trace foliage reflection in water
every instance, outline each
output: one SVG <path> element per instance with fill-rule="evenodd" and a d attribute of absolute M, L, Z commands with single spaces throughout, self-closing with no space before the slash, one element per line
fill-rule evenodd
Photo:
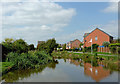
<path fill-rule="evenodd" d="M 81 59 L 76 60 L 68 59 L 55 59 L 52 63 L 45 65 L 41 65 L 40 68 L 34 69 L 20 70 L 12 71 L 4 75 L 3 74 L 2 80 L 4 80 L 6 82 L 16 82 L 21 81 L 19 82 L 23 82 L 27 81 L 25 79 L 30 82 L 31 82 L 31 78 L 33 80 L 37 80 L 37 82 L 62 82 L 60 81 L 65 82 L 65 81 L 68 82 L 87 82 L 85 81 L 92 82 L 101 82 L 103 80 L 105 82 L 111 82 L 109 81 L 115 82 L 117 81 L 117 77 L 118 77 L 116 72 L 113 74 L 114 71 L 110 71 L 112 70 L 106 68 L 106 65 L 108 64 L 102 64 L 102 62 L 94 61 L 89 62 L 85 61 L 87 62 L 81 60 Z M 48 73 L 44 75 L 40 75 L 42 74 L 44 74 L 42 73 Z M 42 81 L 41 77 L 45 79 Z M 49 69 L 52 69 L 52 72 L 50 72 L 51 70 Z M 113 79 L 113 75 L 115 75 L 114 77 Z M 62 79 L 59 78 L 64 78 Z"/>

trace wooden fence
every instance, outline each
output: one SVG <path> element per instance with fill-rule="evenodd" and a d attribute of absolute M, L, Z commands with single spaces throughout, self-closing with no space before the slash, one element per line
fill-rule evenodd
<path fill-rule="evenodd" d="M 110 52 L 110 51 L 109 47 L 98 47 L 98 52 Z"/>

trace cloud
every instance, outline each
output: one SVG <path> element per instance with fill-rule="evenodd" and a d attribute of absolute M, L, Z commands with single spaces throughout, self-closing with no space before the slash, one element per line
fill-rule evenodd
<path fill-rule="evenodd" d="M 78 39 L 82 42 L 83 40 L 84 33 L 88 32 L 86 33 L 88 33 L 92 30 L 94 29 L 91 28 L 86 29 L 88 30 L 84 29 L 86 30 L 82 29 L 69 34 L 66 34 L 56 37 L 56 40 L 61 43 L 66 43 L 73 40 Z"/>
<path fill-rule="evenodd" d="M 118 21 L 116 20 L 112 20 L 114 21 L 110 21 L 106 24 L 105 25 L 101 24 L 91 26 L 91 28 L 99 28 L 107 33 L 115 38 L 119 37 L 118 36 Z"/>
<path fill-rule="evenodd" d="M 109 6 L 107 7 L 103 10 L 102 11 L 106 13 L 114 13 L 118 12 L 118 2 L 114 1 L 116 0 L 111 0 L 111 2 L 109 2 Z"/>
<path fill-rule="evenodd" d="M 2 22 L 3 26 L 3 39 L 8 37 L 11 38 L 21 38 L 25 39 L 28 43 L 32 43 L 37 44 L 37 41 L 40 40 L 46 40 L 53 37 L 52 36 L 52 35 L 57 32 L 61 32 L 62 31 L 64 27 L 68 25 L 72 18 L 76 13 L 75 9 L 69 8 L 70 9 L 65 9 L 61 6 L 56 3 L 50 3 L 32 2 L 33 3 L 26 2 L 22 2 L 18 3 L 14 2 L 15 3 L 9 2 L 11 3 L 3 3 L 3 20 L 2 18 L 3 24 Z"/>
<path fill-rule="evenodd" d="M 65 34 L 58 37 L 57 36 L 57 41 L 64 43 L 68 42 L 72 40 L 78 39 L 82 42 L 83 41 L 83 37 L 84 33 L 88 33 L 92 32 L 95 28 L 99 28 L 110 35 L 114 37 L 114 39 L 118 38 L 118 22 L 113 20 L 114 21 L 111 21 L 104 25 L 102 24 L 93 25 L 89 26 L 87 30 L 83 28 L 83 29 L 77 31 L 70 34 Z"/>
<path fill-rule="evenodd" d="M 118 21 L 113 21 L 115 20 L 111 21 L 107 24 L 106 25 L 102 25 L 104 26 L 102 27 L 104 31 L 107 31 L 105 32 L 109 34 L 115 38 L 119 37 L 118 36 Z"/>
<path fill-rule="evenodd" d="M 37 1 L 44 2 L 114 2 L 112 1 L 117 2 L 120 0 L 1 0 L 1 2 L 22 2 L 20 1 L 25 2 L 39 2 Z"/>

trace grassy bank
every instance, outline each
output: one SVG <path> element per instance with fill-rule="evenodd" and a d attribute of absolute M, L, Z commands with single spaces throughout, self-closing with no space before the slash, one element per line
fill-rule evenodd
<path fill-rule="evenodd" d="M 9 71 L 14 65 L 13 63 L 9 62 L 0 62 L 0 73 L 5 73 Z"/>
<path fill-rule="evenodd" d="M 105 52 L 93 52 L 93 54 L 97 53 L 98 54 L 109 55 L 118 55 L 116 54 Z M 87 52 L 90 53 L 92 52 Z"/>
<path fill-rule="evenodd" d="M 80 53 L 75 53 L 64 51 L 60 51 L 62 52 L 53 52 L 52 54 L 54 58 L 58 58 L 71 59 L 81 59 L 85 62 L 91 63 L 91 60 L 93 62 L 93 66 L 98 66 L 101 61 L 104 66 L 105 64 L 105 67 L 111 70 L 113 70 L 120 71 L 120 67 L 119 69 L 120 66 L 118 65 L 120 62 L 118 59 L 118 56 L 109 56 L 101 55 L 97 56 L 96 54 L 92 54 Z"/>
<path fill-rule="evenodd" d="M 10 70 L 15 70 L 20 69 L 18 70 L 26 69 L 37 68 L 41 65 L 44 65 L 52 61 L 52 57 L 47 54 L 43 51 L 30 51 L 27 53 L 20 53 L 22 54 L 14 53 L 12 52 L 7 55 L 7 57 L 6 62 L 3 62 L 1 63 L 2 67 L 2 73 L 5 73 Z"/>

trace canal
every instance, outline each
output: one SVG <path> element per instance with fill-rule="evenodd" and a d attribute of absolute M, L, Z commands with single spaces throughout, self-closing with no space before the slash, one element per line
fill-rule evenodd
<path fill-rule="evenodd" d="M 116 71 L 112 71 L 108 69 L 107 69 L 102 65 L 96 66 L 92 66 L 91 63 L 85 63 L 80 60 L 63 59 L 55 59 L 54 62 L 51 63 L 47 65 L 42 65 L 40 68 L 36 69 L 19 70 L 12 71 L 4 75 L 3 76 L 1 81 L 6 82 L 117 82 L 118 80 L 118 73 L 120 73 Z"/>

